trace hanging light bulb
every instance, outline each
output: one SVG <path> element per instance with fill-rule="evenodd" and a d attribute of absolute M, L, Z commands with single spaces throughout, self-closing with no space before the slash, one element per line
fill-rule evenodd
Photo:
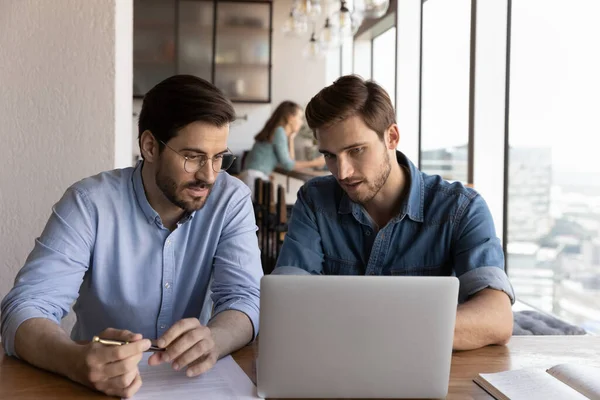
<path fill-rule="evenodd" d="M 351 37 L 357 32 L 359 27 L 363 20 L 363 17 L 361 13 L 356 11 L 351 11 L 348 7 L 346 1 L 341 1 L 341 5 L 339 10 L 334 13 L 331 17 L 332 24 L 338 28 L 339 30 L 340 39 L 343 40 L 345 38 Z"/>
<path fill-rule="evenodd" d="M 354 11 L 357 11 L 363 14 L 364 18 L 380 18 L 386 14 L 390 4 L 390 0 L 354 0 Z"/>
<path fill-rule="evenodd" d="M 305 15 L 300 15 L 296 9 L 292 8 L 287 19 L 285 21 L 282 27 L 282 31 L 284 35 L 291 36 L 300 36 L 306 33 L 308 29 L 308 23 Z"/>
<path fill-rule="evenodd" d="M 316 21 L 322 12 L 321 0 L 297 0 L 297 5 L 298 13 L 307 17 L 312 22 Z"/>
<path fill-rule="evenodd" d="M 311 7 L 307 15 L 310 20 L 312 21 L 316 21 L 322 13 L 322 9 L 321 2 L 320 0 L 310 0 L 311 6 Z"/>
<path fill-rule="evenodd" d="M 313 33 L 311 35 L 309 42 L 306 46 L 303 52 L 304 57 L 311 59 L 315 59 L 320 58 L 322 54 L 321 49 L 321 47 L 315 36 L 315 33 L 313 29 Z"/>
<path fill-rule="evenodd" d="M 298 13 L 302 14 L 303 15 L 308 15 L 312 7 L 312 1 L 310 0 L 296 0 Z"/>
<path fill-rule="evenodd" d="M 324 50 L 330 50 L 336 48 L 340 44 L 339 35 L 339 29 L 330 22 L 330 18 L 326 18 L 325 25 L 321 31 L 319 35 L 319 41 Z"/>
<path fill-rule="evenodd" d="M 340 1 L 338 0 L 324 0 L 324 4 L 323 8 L 325 13 L 325 15 L 331 15 L 335 12 L 339 10 L 340 6 Z"/>

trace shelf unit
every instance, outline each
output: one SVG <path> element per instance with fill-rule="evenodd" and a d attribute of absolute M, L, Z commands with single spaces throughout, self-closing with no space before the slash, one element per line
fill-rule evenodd
<path fill-rule="evenodd" d="M 271 103 L 272 55 L 272 2 L 266 0 L 134 0 L 134 97 L 142 97 L 149 89 L 162 80 L 174 74 L 192 74 L 207 80 L 219 87 L 232 101 L 247 103 Z"/>

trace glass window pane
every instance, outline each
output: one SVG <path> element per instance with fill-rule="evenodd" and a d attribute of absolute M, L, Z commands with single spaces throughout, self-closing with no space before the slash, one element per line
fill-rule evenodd
<path fill-rule="evenodd" d="M 341 53 L 342 51 L 341 60 L 341 71 L 342 75 L 352 74 L 353 66 L 353 38 L 345 38 L 341 46 Z"/>
<path fill-rule="evenodd" d="M 155 0 L 134 0 L 133 52 L 133 95 L 142 96 L 155 85 L 166 78 L 175 74 L 175 55 L 176 51 L 175 38 L 175 1 Z"/>
<path fill-rule="evenodd" d="M 191 1 L 179 1 L 178 48 L 178 73 L 183 74 L 191 74 L 212 82 L 213 32 L 213 22 L 214 12 L 213 1 L 204 1 L 195 0 Z"/>
<path fill-rule="evenodd" d="M 269 44 L 270 36 L 270 5 L 265 3 L 235 2 L 217 3 L 217 21 L 215 65 L 215 85 L 221 88 L 233 101 L 269 101 L 269 80 L 270 58 Z"/>
<path fill-rule="evenodd" d="M 390 97 L 395 108 L 395 92 L 396 70 L 396 28 L 394 26 L 373 39 L 373 79 L 384 88 Z"/>
<path fill-rule="evenodd" d="M 600 27 L 597 22 L 600 6 L 596 0 L 579 0 L 576 6 L 565 6 L 565 1 L 549 0 L 530 0 L 512 2 L 512 20 L 509 137 L 509 177 L 507 263 L 509 275 L 519 299 L 533 306 L 554 314 L 591 332 L 600 333 L 600 178 L 597 147 L 587 144 L 600 130 L 598 111 L 600 107 L 600 54 L 597 50 Z"/>
<path fill-rule="evenodd" d="M 437 174 L 448 180 L 457 180 L 466 182 L 468 178 L 469 97 L 471 0 L 429 0 L 423 3 L 422 72 L 421 145 L 421 165 L 424 172 L 431 174 Z"/>
<path fill-rule="evenodd" d="M 372 79 L 371 64 L 371 52 L 372 40 L 354 40 L 354 73 L 360 76 L 365 79 Z"/>

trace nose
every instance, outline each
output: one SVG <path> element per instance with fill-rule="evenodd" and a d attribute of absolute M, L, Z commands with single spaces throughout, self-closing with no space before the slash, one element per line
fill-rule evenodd
<path fill-rule="evenodd" d="M 213 184 L 216 180 L 216 178 L 218 174 L 213 170 L 212 162 L 213 161 L 209 159 L 196 173 L 195 175 L 196 179 L 201 180 L 209 184 Z"/>
<path fill-rule="evenodd" d="M 344 180 L 352 176 L 353 174 L 353 167 L 351 163 L 346 157 L 342 156 L 338 156 L 337 165 L 336 164 L 337 172 L 337 176 L 339 180 Z"/>

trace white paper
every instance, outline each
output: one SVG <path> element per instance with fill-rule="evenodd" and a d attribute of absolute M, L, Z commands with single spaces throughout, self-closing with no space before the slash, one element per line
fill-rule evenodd
<path fill-rule="evenodd" d="M 142 386 L 132 399 L 137 400 L 150 400 L 167 399 L 172 400 L 219 399 L 236 400 L 257 399 L 256 388 L 252 382 L 231 356 L 219 360 L 211 370 L 197 377 L 190 378 L 185 375 L 185 369 L 178 371 L 173 370 L 170 363 L 164 363 L 157 366 L 149 366 L 147 362 L 150 354 L 146 354 L 138 366 L 143 381 Z"/>

